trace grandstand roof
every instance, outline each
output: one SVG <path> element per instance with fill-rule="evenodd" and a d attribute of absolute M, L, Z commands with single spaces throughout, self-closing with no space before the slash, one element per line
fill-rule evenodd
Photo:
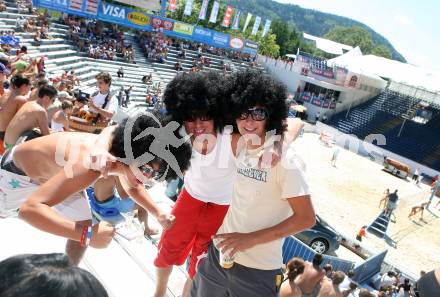
<path fill-rule="evenodd" d="M 316 47 L 328 53 L 334 54 L 337 55 L 341 55 L 345 52 L 342 51 L 345 50 L 349 51 L 353 49 L 351 46 L 339 43 L 326 39 L 307 34 L 308 33 L 303 33 L 303 37 L 310 40 L 315 41 L 316 45 Z"/>
<path fill-rule="evenodd" d="M 390 79 L 393 81 L 401 83 L 418 88 L 425 89 L 436 93 L 440 93 L 440 86 L 437 81 L 440 81 L 440 75 L 421 67 L 373 55 L 362 55 L 361 51 L 356 48 L 327 62 L 331 65 L 334 64 L 344 66 L 353 71 L 359 71 L 359 73 L 369 73 L 377 75 L 381 77 Z M 433 102 L 440 104 L 440 98 L 436 98 Z"/>

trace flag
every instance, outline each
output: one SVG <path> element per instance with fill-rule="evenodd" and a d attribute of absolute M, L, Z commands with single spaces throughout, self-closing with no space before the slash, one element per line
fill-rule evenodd
<path fill-rule="evenodd" d="M 203 0 L 199 15 L 199 19 L 204 20 L 206 19 L 206 14 L 208 6 L 209 0 Z"/>
<path fill-rule="evenodd" d="M 177 6 L 177 0 L 170 0 L 169 9 L 172 13 L 173 12 L 176 10 Z"/>
<path fill-rule="evenodd" d="M 71 0 L 70 3 L 70 9 L 80 11 L 82 10 L 83 0 Z"/>
<path fill-rule="evenodd" d="M 100 0 L 86 0 L 86 12 L 89 14 L 97 15 L 98 11 L 99 3 Z"/>
<path fill-rule="evenodd" d="M 262 33 L 262 37 L 263 37 L 267 34 L 269 30 L 271 25 L 271 21 L 270 19 L 266 19 L 265 25 Z"/>
<path fill-rule="evenodd" d="M 241 11 L 239 10 L 237 10 L 234 18 L 233 24 L 231 28 L 233 30 L 237 30 L 239 29 L 240 21 Z"/>
<path fill-rule="evenodd" d="M 251 19 L 252 19 L 252 14 L 250 13 L 248 13 L 246 19 L 243 29 L 243 32 L 245 32 L 249 24 Z"/>
<path fill-rule="evenodd" d="M 209 22 L 214 23 L 216 23 L 217 19 L 217 17 L 219 9 L 219 1 L 215 1 L 212 8 L 210 17 Z"/>
<path fill-rule="evenodd" d="M 257 16 L 255 20 L 255 22 L 253 26 L 251 34 L 254 35 L 256 35 L 260 25 L 261 21 L 261 17 Z"/>
<path fill-rule="evenodd" d="M 193 1 L 195 0 L 187 0 L 184 11 L 184 15 L 190 16 L 191 15 L 193 6 Z"/>
<path fill-rule="evenodd" d="M 226 11 L 223 22 L 222 26 L 227 27 L 229 27 L 233 11 L 233 7 L 231 5 L 227 5 Z"/>

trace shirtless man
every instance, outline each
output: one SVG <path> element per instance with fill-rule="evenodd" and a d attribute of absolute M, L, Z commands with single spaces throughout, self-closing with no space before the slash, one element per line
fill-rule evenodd
<path fill-rule="evenodd" d="M 57 93 L 56 89 L 51 86 L 45 86 L 40 88 L 37 101 L 26 102 L 14 116 L 7 127 L 4 140 L 4 148 L 6 150 L 14 146 L 17 140 L 22 133 L 26 131 L 32 130 L 39 127 L 41 136 L 50 134 L 47 116 L 47 108 L 52 104 Z"/>
<path fill-rule="evenodd" d="M 308 260 L 305 264 L 305 268 L 303 273 L 297 279 L 297 283 L 303 293 L 302 297 L 316 297 L 320 290 L 320 284 L 323 279 L 325 275 L 325 270 L 320 267 L 324 257 L 320 254 L 316 254 L 313 259 L 311 264 Z"/>
<path fill-rule="evenodd" d="M 319 291 L 318 297 L 343 297 L 342 293 L 339 289 L 339 284 L 341 284 L 345 277 L 345 274 L 341 271 L 336 271 L 333 276 L 333 279 L 331 279 L 325 278 L 321 283 L 321 287 Z"/>
<path fill-rule="evenodd" d="M 18 111 L 26 102 L 27 100 L 26 96 L 29 91 L 30 87 L 30 83 L 29 79 L 18 75 L 12 78 L 11 81 L 12 91 L 4 94 L 0 99 L 0 155 L 2 155 L 4 151 L 4 140 L 6 129 L 14 116 Z M 0 83 L 4 83 L 2 80 Z"/>
<path fill-rule="evenodd" d="M 35 139 L 20 144 L 6 152 L 1 162 L 0 175 L 0 212 L 7 215 L 15 209 L 19 209 L 20 217 L 35 227 L 43 231 L 67 238 L 68 240 L 66 251 L 73 263 L 78 264 L 83 255 L 88 244 L 96 248 L 106 248 L 115 234 L 115 229 L 108 223 L 102 222 L 92 227 L 90 225 L 91 214 L 84 190 L 96 181 L 100 176 L 100 172 L 92 169 L 96 166 L 96 152 L 102 152 L 104 156 L 110 155 L 119 159 L 109 166 L 108 176 L 116 175 L 124 191 L 146 210 L 150 211 L 164 228 L 169 228 L 174 222 L 174 217 L 158 208 L 145 189 L 144 183 L 158 173 L 171 178 L 181 173 L 188 168 L 192 150 L 187 143 L 175 147 L 168 140 L 167 135 L 161 135 L 160 141 L 150 135 L 143 136 L 139 133 L 151 127 L 161 129 L 159 116 L 142 115 L 134 119 L 129 119 L 116 126 L 105 128 L 100 135 L 74 132 L 56 133 Z M 164 160 L 151 153 L 149 147 L 159 141 L 169 143 L 166 149 L 178 163 L 178 168 L 168 166 L 168 162 L 174 160 Z M 172 136 L 177 137 L 177 130 Z"/>

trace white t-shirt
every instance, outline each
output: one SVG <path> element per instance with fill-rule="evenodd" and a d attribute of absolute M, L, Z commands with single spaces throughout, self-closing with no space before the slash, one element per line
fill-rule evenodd
<path fill-rule="evenodd" d="M 309 189 L 304 176 L 303 167 L 299 159 L 296 155 L 292 145 L 284 153 L 279 163 L 273 168 L 258 168 L 258 159 L 262 152 L 262 147 L 255 150 L 245 150 L 238 155 L 237 162 L 237 172 L 234 184 L 233 195 L 230 206 L 222 225 L 217 234 L 234 232 L 249 233 L 275 226 L 292 215 L 292 210 L 286 198 L 292 198 L 309 194 Z M 268 243 L 258 245 L 242 252 L 237 253 L 234 261 L 247 267 L 264 270 L 279 269 L 282 265 L 282 247 L 284 239 L 279 239 Z"/>
<path fill-rule="evenodd" d="M 220 205 L 229 205 L 232 197 L 233 184 L 236 170 L 234 157 L 231 146 L 231 135 L 227 133 L 222 134 L 218 133 L 216 139 L 216 144 L 213 150 L 205 156 L 193 149 L 190 168 L 185 175 L 185 188 L 192 197 L 201 201 L 214 203 Z"/>
<path fill-rule="evenodd" d="M 105 108 L 105 110 L 114 114 L 115 115 L 117 111 L 118 107 L 118 102 L 115 96 L 111 96 Z M 101 94 L 99 91 L 98 94 L 93 97 L 92 100 L 95 105 L 101 108 L 103 107 L 107 94 Z M 97 113 L 97 111 L 95 109 L 91 108 L 90 111 Z"/>

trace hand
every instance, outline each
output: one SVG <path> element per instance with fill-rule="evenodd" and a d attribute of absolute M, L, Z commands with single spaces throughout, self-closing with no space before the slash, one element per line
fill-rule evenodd
<path fill-rule="evenodd" d="M 96 110 L 97 108 L 97 107 L 94 103 L 92 99 L 93 98 L 89 98 L 88 100 L 88 104 L 86 104 L 90 107 L 88 108 L 92 108 Z"/>
<path fill-rule="evenodd" d="M 156 217 L 158 221 L 164 229 L 170 229 L 174 224 L 176 219 L 174 215 L 167 213 L 161 213 Z"/>
<path fill-rule="evenodd" d="M 111 224 L 107 222 L 102 221 L 97 225 L 93 226 L 92 231 L 92 235 L 90 243 L 90 247 L 91 246 L 95 248 L 105 248 L 109 245 L 113 238 L 115 234 L 115 229 Z"/>
<path fill-rule="evenodd" d="M 240 251 L 244 251 L 258 244 L 257 243 L 255 235 L 251 233 L 238 233 L 236 232 L 232 233 L 218 234 L 214 238 L 220 240 L 216 247 L 224 252 L 229 250 L 229 254 L 232 258 L 235 254 Z"/>
<path fill-rule="evenodd" d="M 117 158 L 112 155 L 107 151 L 103 149 L 94 149 L 96 150 L 91 150 L 92 152 L 90 156 L 90 163 L 88 168 L 92 169 L 93 170 L 100 171 L 102 175 L 106 178 L 110 169 L 111 168 L 113 163 L 117 161 Z"/>

